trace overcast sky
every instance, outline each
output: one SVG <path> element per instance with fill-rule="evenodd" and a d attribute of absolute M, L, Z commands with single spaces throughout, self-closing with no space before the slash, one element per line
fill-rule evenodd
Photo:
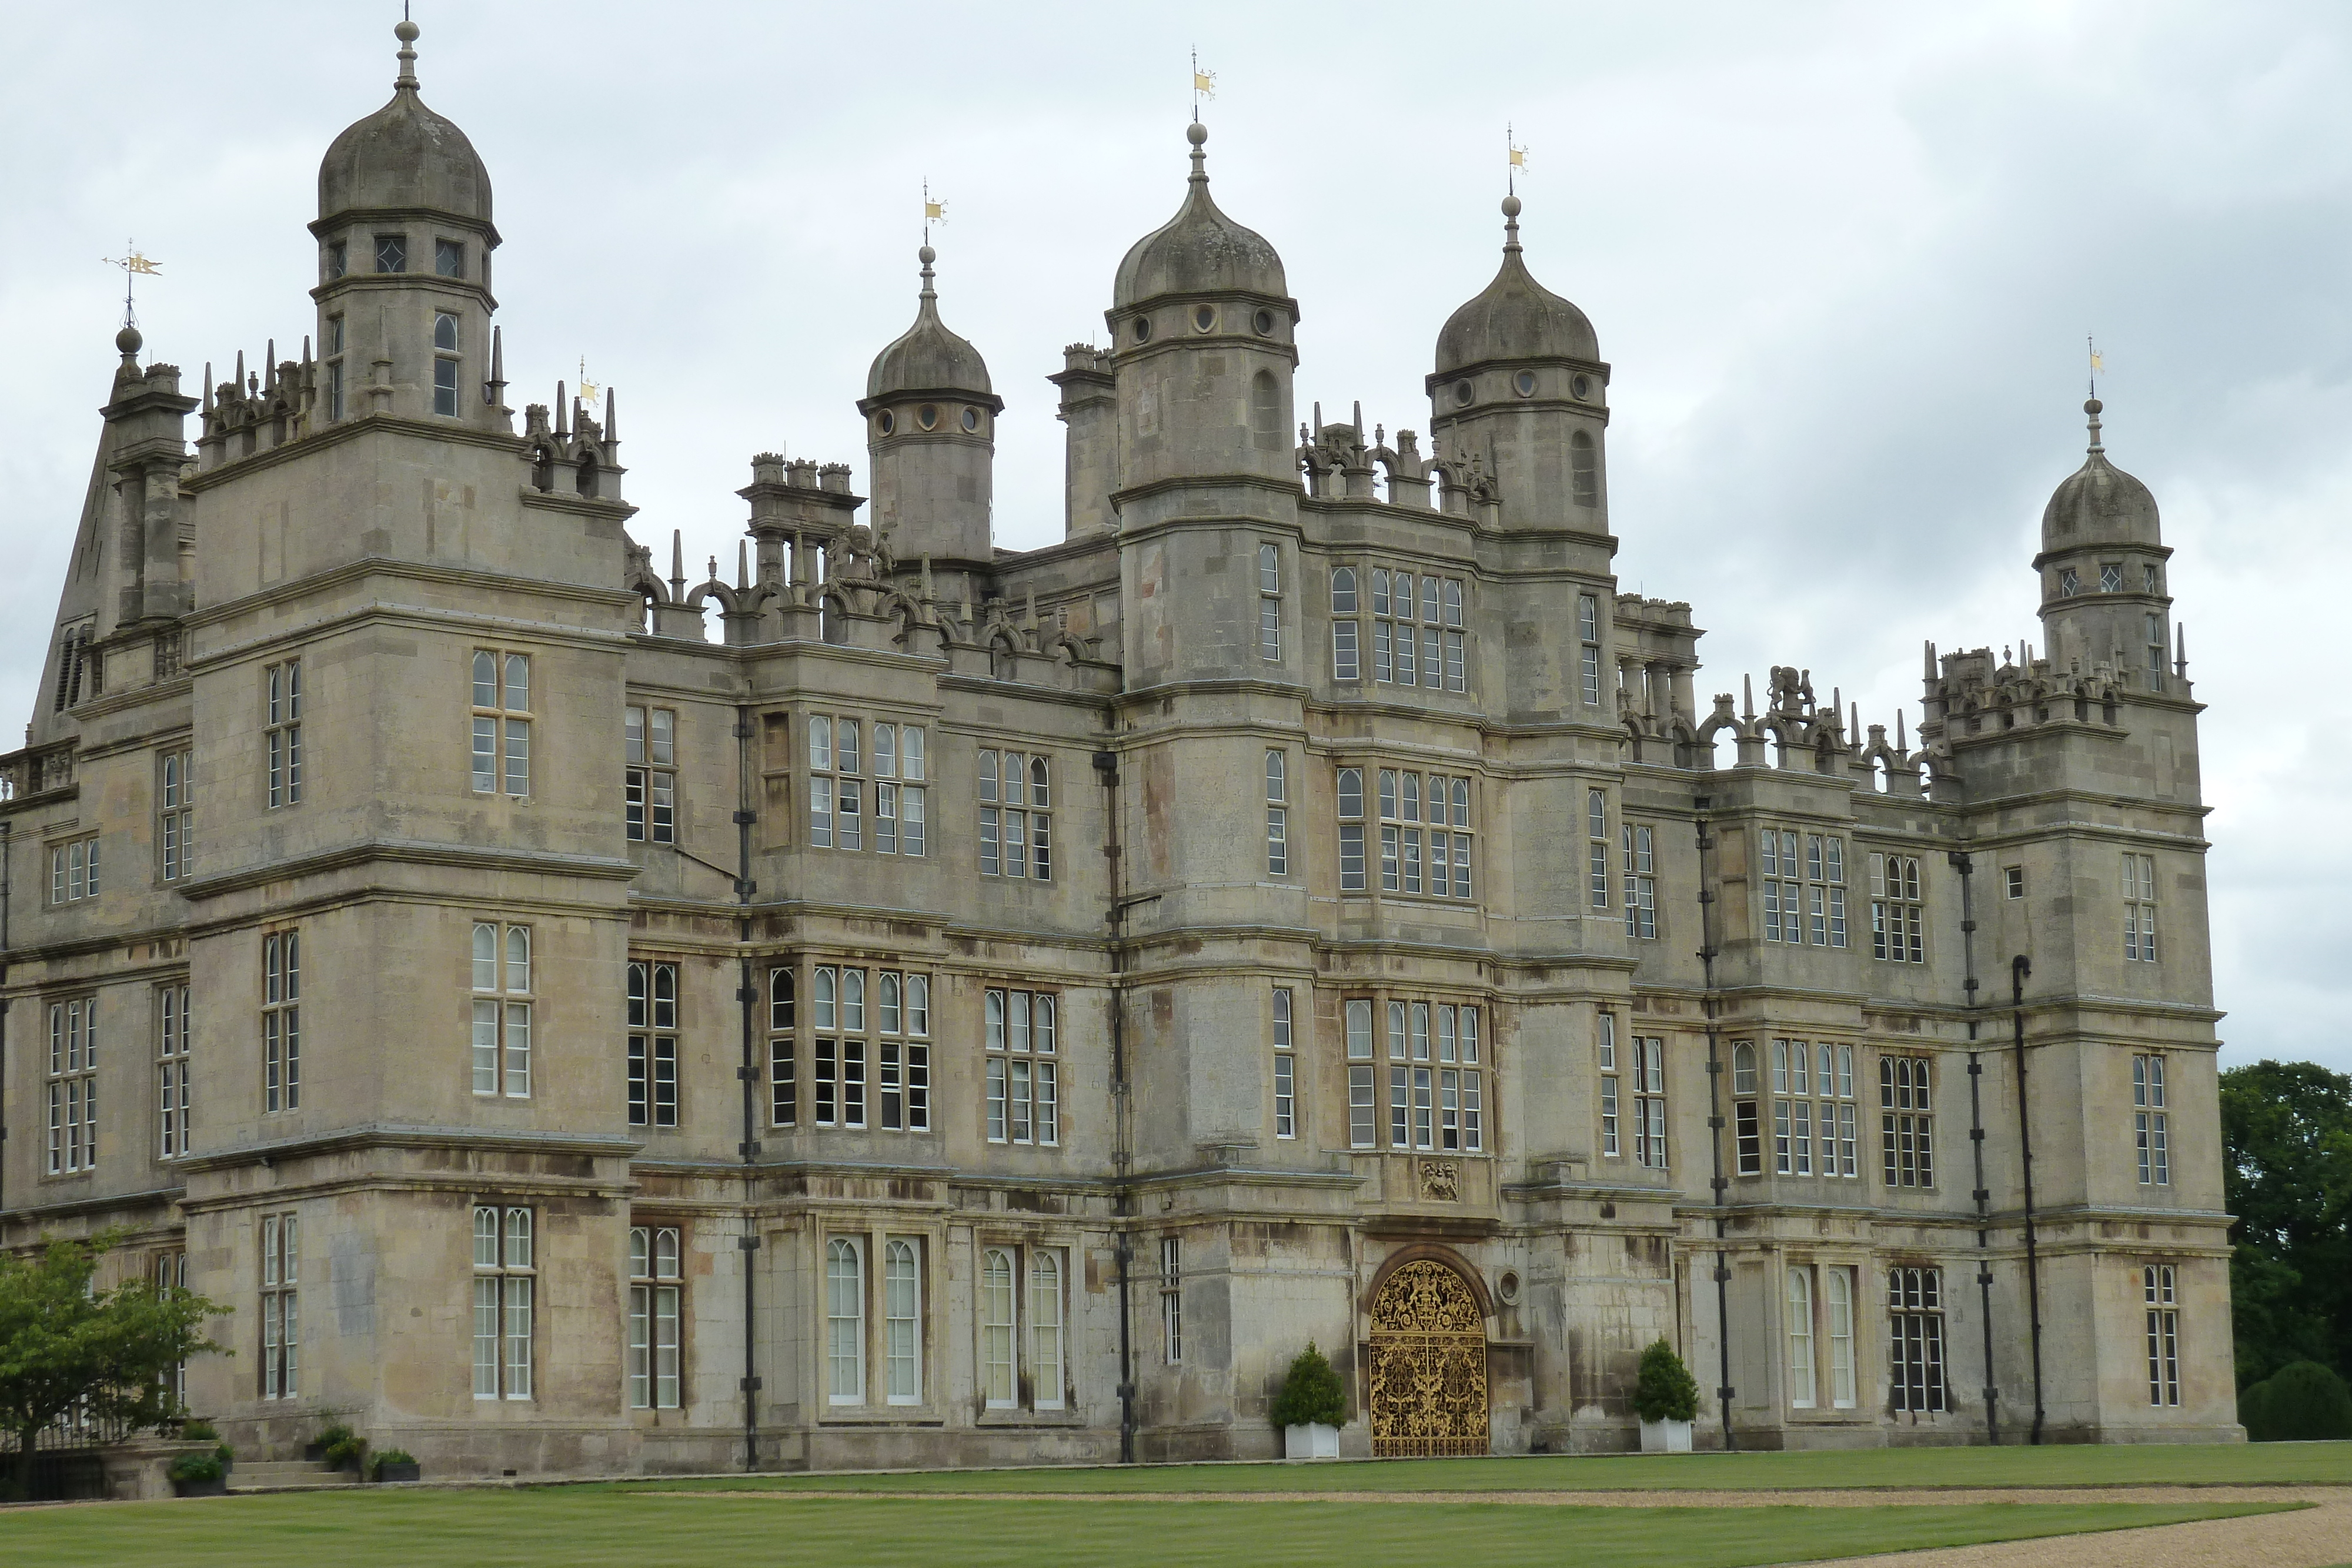
<path fill-rule="evenodd" d="M 2326 635 L 2352 572 L 2347 248 L 2352 235 L 2352 11 L 2339 5 L 2130 4 L 1180 6 L 424 4 L 419 68 L 426 101 L 466 129 L 493 173 L 510 402 L 544 401 L 580 367 L 616 389 L 638 538 L 731 559 L 755 450 L 865 464 L 856 401 L 870 358 L 912 319 L 921 182 L 950 204 L 938 244 L 943 317 L 985 353 L 1005 403 L 996 471 L 998 543 L 1025 549 L 1060 537 L 1061 428 L 1051 414 L 1063 344 L 1100 338 L 1114 265 L 1181 197 L 1190 47 L 1218 75 L 1208 152 L 1220 204 L 1278 246 L 1303 311 L 1298 403 L 1423 431 L 1436 329 L 1495 270 L 1507 120 L 1529 149 L 1524 236 L 1536 276 L 1588 310 L 1612 368 L 1612 502 L 1624 588 L 1691 601 L 1703 626 L 1701 697 L 1782 662 L 1861 699 L 1864 723 L 1918 718 L 1920 647 L 2040 643 L 2031 559 L 2048 492 L 2082 461 L 2085 333 L 2099 335 L 2110 455 L 2158 495 L 2202 721 L 2216 978 L 2226 1061 L 2309 1056 L 2348 1071 L 2352 849 L 2335 816 L 2352 763 L 2352 726 L 2326 716 L 2352 682 L 2347 638 Z M 125 236 L 163 263 L 139 300 L 148 354 L 197 372 L 310 331 L 316 162 L 334 133 L 388 98 L 396 5 L 8 3 L 0 77 L 0 716 L 28 712 L 111 371 Z"/>

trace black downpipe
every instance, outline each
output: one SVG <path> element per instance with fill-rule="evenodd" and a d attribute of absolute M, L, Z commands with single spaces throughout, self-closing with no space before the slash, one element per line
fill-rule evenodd
<path fill-rule="evenodd" d="M 734 880 L 738 901 L 739 990 L 741 1033 L 741 1060 L 738 1074 L 741 1089 L 742 1139 L 739 1149 L 746 1175 L 744 1231 L 738 1239 L 743 1280 L 743 1372 L 740 1384 L 744 1418 L 745 1471 L 756 1469 L 759 1460 L 758 1403 L 762 1383 L 756 1372 L 756 1254 L 761 1242 L 758 1232 L 756 1166 L 761 1148 L 756 1138 L 757 1098 L 761 1071 L 756 1051 L 757 998 L 751 946 L 754 923 L 749 910 L 756 887 L 751 876 L 751 830 L 757 815 L 751 807 L 748 749 L 754 734 L 750 708 L 739 706 L 734 734 L 738 742 L 739 804 L 733 817 L 739 835 L 739 869 Z"/>
<path fill-rule="evenodd" d="M 1108 748 L 1094 752 L 1091 761 L 1106 791 L 1106 856 L 1108 895 L 1112 1079 L 1115 1180 L 1114 1218 L 1121 1222 L 1116 1239 L 1119 1324 L 1120 1464 L 1135 1463 L 1135 1383 L 1132 1349 L 1131 1288 L 1132 1236 L 1126 1220 L 1132 1218 L 1132 1194 L 1129 1179 L 1133 1157 L 1129 1144 L 1129 1083 L 1124 1040 L 1124 950 L 1120 863 L 1122 858 L 1118 819 L 1118 784 L 1117 754 Z"/>
<path fill-rule="evenodd" d="M 1721 1140 L 1725 1124 L 1720 1106 L 1721 1067 L 1713 963 L 1717 954 L 1714 933 L 1715 896 L 1707 875 L 1708 852 L 1716 846 L 1703 814 L 1696 819 L 1702 924 L 1703 999 L 1707 1033 L 1710 1145 L 1713 1172 L 1714 1233 L 1717 1241 L 1713 1276 L 1717 1301 L 1718 1346 L 1718 1397 L 1725 1452 L 1737 1451 L 1730 1408 L 1734 1394 L 1729 1369 L 1727 1291 L 1730 1275 L 1726 1247 L 1727 1187 L 1721 1155 Z M 1709 802 L 1701 797 L 1694 804 L 1702 814 Z"/>
<path fill-rule="evenodd" d="M 13 843 L 11 836 L 12 822 L 0 820 L 0 1084 L 6 1083 L 6 1022 L 9 1007 L 5 989 L 8 973 L 10 881 Z M 5 1118 L 5 1096 L 0 1096 L 0 1216 L 5 1215 L 5 1183 L 7 1129 Z"/>
<path fill-rule="evenodd" d="M 1978 1218 L 1977 1239 L 1979 1260 L 1976 1278 L 1979 1291 L 1984 1375 L 1982 1393 L 1989 1445 L 2000 1443 L 1997 1416 L 1999 1393 L 1994 1373 L 1991 1299 L 1992 1274 L 1990 1270 L 1990 1192 L 1984 1176 L 1984 1133 L 1980 1100 L 1981 1066 L 1976 1047 L 1980 1024 L 1976 1013 L 1979 987 L 1974 962 L 1974 936 L 1978 928 L 1972 914 L 1972 857 L 1965 852 L 1951 852 L 1948 861 L 1959 874 L 1963 909 L 1962 928 L 1966 974 L 1964 988 L 1970 1050 L 1969 1059 L 1971 1120 L 1970 1134 L 1975 1178 L 1973 1196 Z"/>
<path fill-rule="evenodd" d="M 2034 1445 L 2042 1443 L 2045 1418 L 2042 1356 L 2042 1326 L 2032 1175 L 2032 1164 L 2021 987 L 2032 972 L 2029 957 L 2020 954 L 2012 958 L 2012 1014 L 2020 1121 L 2023 1206 L 2023 1233 L 2026 1254 L 2029 1298 L 2030 1334 L 2034 1404 L 2030 1442 Z"/>

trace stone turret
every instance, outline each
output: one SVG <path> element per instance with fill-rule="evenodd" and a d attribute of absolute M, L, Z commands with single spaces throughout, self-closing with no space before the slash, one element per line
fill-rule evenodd
<path fill-rule="evenodd" d="M 1440 465 L 1484 463 L 1501 491 L 1503 527 L 1563 528 L 1607 538 L 1608 522 L 1604 455 L 1609 367 L 1601 360 L 1591 322 L 1576 305 L 1543 287 L 1526 268 L 1518 234 L 1519 200 L 1513 194 L 1502 203 L 1507 223 L 1502 265 L 1486 289 L 1454 311 L 1438 336 L 1433 371 L 1425 382 L 1432 402 L 1433 455 Z M 1606 550 L 1592 565 L 1605 570 Z"/>
<path fill-rule="evenodd" d="M 2087 675 L 2103 664 L 2117 673 L 2134 672 L 2133 683 L 2140 691 L 2165 691 L 2171 662 L 2165 564 L 2171 552 L 2161 541 L 2158 504 L 2146 484 L 2109 464 L 2101 436 L 2101 402 L 2095 397 L 2084 403 L 2090 439 L 2084 464 L 2056 488 L 2042 515 L 2042 547 L 2033 563 L 2042 585 L 2041 611 L 2050 661 L 2060 671 Z"/>
<path fill-rule="evenodd" d="M 946 328 L 939 313 L 931 246 L 919 248 L 921 285 L 915 323 L 877 356 L 869 371 L 866 394 L 856 405 L 866 420 L 873 486 L 873 526 L 902 558 L 929 555 L 941 570 L 986 572 L 993 569 L 992 532 L 993 431 L 1003 401 L 994 394 L 986 363 L 973 344 Z"/>
<path fill-rule="evenodd" d="M 1245 474 L 1296 487 L 1297 476 L 1290 431 L 1297 304 L 1288 297 L 1282 261 L 1267 240 L 1223 214 L 1211 195 L 1205 166 L 1205 126 L 1189 127 L 1192 166 L 1186 200 L 1171 221 L 1132 246 L 1118 268 L 1108 321 L 1120 422 L 1123 490 L 1173 478 Z"/>
<path fill-rule="evenodd" d="M 397 26 L 400 68 L 391 101 L 336 137 L 319 167 L 319 217 L 309 226 L 320 244 L 320 285 L 312 291 L 318 308 L 321 394 L 313 427 L 379 413 L 417 419 L 454 420 L 478 428 L 508 432 L 512 423 L 493 386 L 490 254 L 501 241 L 492 222 L 491 188 L 487 168 L 460 128 L 424 105 L 414 68 L 418 26 L 405 19 Z"/>

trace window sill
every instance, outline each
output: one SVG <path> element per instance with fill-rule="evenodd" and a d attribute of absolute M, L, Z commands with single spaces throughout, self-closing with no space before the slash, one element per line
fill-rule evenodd
<path fill-rule="evenodd" d="M 975 1427 L 982 1428 L 1011 1429 L 1084 1427 L 1087 1424 L 1082 1413 L 1068 1409 L 1039 1411 L 1008 1410 L 985 1410 L 976 1418 Z"/>
<path fill-rule="evenodd" d="M 847 1406 L 827 1407 L 817 1416 L 818 1426 L 824 1427 L 942 1426 L 945 1421 L 945 1415 L 935 1405 L 893 1406 Z"/>

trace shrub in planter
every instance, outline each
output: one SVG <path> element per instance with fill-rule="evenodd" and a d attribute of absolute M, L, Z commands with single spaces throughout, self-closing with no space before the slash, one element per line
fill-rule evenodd
<path fill-rule="evenodd" d="M 2290 1364 L 2238 1396 L 2239 1417 L 2252 1441 L 2328 1440 L 2352 1437 L 2352 1391 L 2333 1370 L 2316 1362 L 2302 1361 Z"/>
<path fill-rule="evenodd" d="M 1312 1341 L 1295 1359 L 1271 1410 L 1272 1421 L 1278 1427 L 1313 1425 L 1338 1427 L 1345 1421 L 1345 1391 L 1339 1377 Z"/>
<path fill-rule="evenodd" d="M 1269 1414 L 1274 1425 L 1285 1431 L 1286 1458 L 1336 1458 L 1338 1454 L 1337 1430 L 1345 1419 L 1345 1391 L 1341 1380 L 1312 1341 L 1293 1362 Z"/>
<path fill-rule="evenodd" d="M 181 1430 L 183 1437 L 191 1441 L 217 1441 L 218 1434 L 213 1424 L 201 1418 L 191 1418 L 183 1423 Z"/>
<path fill-rule="evenodd" d="M 366 1444 L 347 1424 L 336 1423 L 322 1432 L 319 1440 L 320 1458 L 332 1469 L 361 1469 Z"/>
<path fill-rule="evenodd" d="M 1689 1422 L 1696 1416 L 1699 1387 L 1670 1343 L 1662 1338 L 1644 1350 L 1639 1364 L 1633 1403 L 1637 1416 L 1644 1422 L 1672 1421 Z"/>
<path fill-rule="evenodd" d="M 167 1473 L 178 1495 L 217 1495 L 225 1490 L 226 1468 L 217 1451 L 215 1455 L 183 1454 L 173 1461 Z"/>
<path fill-rule="evenodd" d="M 403 1449 L 394 1448 L 377 1452 L 373 1461 L 373 1479 L 378 1481 L 413 1481 L 420 1479 L 421 1468 L 414 1457 Z"/>

